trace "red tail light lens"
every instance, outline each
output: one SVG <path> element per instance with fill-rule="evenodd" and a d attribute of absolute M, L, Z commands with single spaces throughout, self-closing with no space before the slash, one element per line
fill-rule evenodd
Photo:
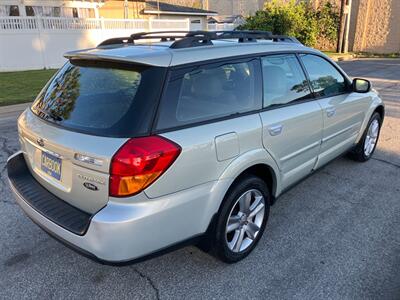
<path fill-rule="evenodd" d="M 149 136 L 151 137 L 133 138 L 127 141 L 117 152 L 112 158 L 110 171 L 109 194 L 114 197 L 121 197 L 130 196 L 139 193 L 151 184 L 162 174 L 169 168 L 181 152 L 180 146 L 160 136 Z"/>

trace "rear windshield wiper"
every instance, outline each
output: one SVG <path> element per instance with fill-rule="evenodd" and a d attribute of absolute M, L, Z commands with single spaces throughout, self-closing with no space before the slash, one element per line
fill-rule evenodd
<path fill-rule="evenodd" d="M 51 112 L 47 112 L 47 114 L 46 112 L 47 116 L 54 120 L 54 121 L 59 122 L 63 121 L 63 118 Z"/>

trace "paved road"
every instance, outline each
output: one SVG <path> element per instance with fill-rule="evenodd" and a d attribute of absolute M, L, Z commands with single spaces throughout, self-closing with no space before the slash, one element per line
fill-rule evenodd
<path fill-rule="evenodd" d="M 365 76 L 373 79 L 376 88 L 381 91 L 388 104 L 388 114 L 375 158 L 364 164 L 356 163 L 344 158 L 339 158 L 282 196 L 274 206 L 266 232 L 256 250 L 246 260 L 234 265 L 223 264 L 194 247 L 188 247 L 142 263 L 126 267 L 116 267 L 102 266 L 76 254 L 50 238 L 27 219 L 11 197 L 9 189 L 4 183 L 4 166 L 7 156 L 18 149 L 14 118 L 0 119 L 0 166 L 1 170 L 0 203 L 0 298 L 12 299 L 25 298 L 65 298 L 172 299 L 189 298 L 193 299 L 216 298 L 256 298 L 309 299 L 313 298 L 348 299 L 400 299 L 400 108 L 400 60 L 364 60 L 342 63 L 343 67 L 353 76 Z"/>

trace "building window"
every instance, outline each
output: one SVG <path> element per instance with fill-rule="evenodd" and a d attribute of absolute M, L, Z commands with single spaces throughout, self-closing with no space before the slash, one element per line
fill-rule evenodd
<path fill-rule="evenodd" d="M 61 17 L 61 8 L 59 7 L 53 7 L 53 17 Z"/>
<path fill-rule="evenodd" d="M 20 16 L 19 11 L 19 9 L 17 5 L 0 5 L 0 16 L 4 17 L 11 16 Z"/>
<path fill-rule="evenodd" d="M 44 6 L 43 9 L 42 16 L 45 17 L 51 17 L 55 16 L 53 14 L 53 7 L 48 6 Z"/>
<path fill-rule="evenodd" d="M 7 10 L 7 6 L 3 5 L 0 5 L 0 17 L 3 17 L 8 16 Z"/>
<path fill-rule="evenodd" d="M 61 15 L 61 9 L 60 7 L 42 6 L 27 6 L 25 7 L 26 15 L 29 16 L 34 16 L 53 17 L 60 17 Z"/>
<path fill-rule="evenodd" d="M 35 14 L 34 10 L 32 6 L 27 6 L 25 7 L 26 15 L 26 16 L 30 17 L 35 16 Z"/>
<path fill-rule="evenodd" d="M 77 8 L 65 7 L 64 7 L 62 11 L 62 15 L 65 17 L 72 18 L 78 18 L 78 10 Z"/>
<path fill-rule="evenodd" d="M 11 5 L 10 7 L 10 11 L 9 16 L 20 16 L 19 9 L 20 8 L 16 5 Z"/>
<path fill-rule="evenodd" d="M 29 16 L 42 16 L 43 12 L 43 7 L 41 6 L 27 6 L 25 7 L 26 15 Z"/>
<path fill-rule="evenodd" d="M 95 18 L 95 14 L 94 9 L 90 8 L 79 8 L 79 17 L 82 18 Z"/>

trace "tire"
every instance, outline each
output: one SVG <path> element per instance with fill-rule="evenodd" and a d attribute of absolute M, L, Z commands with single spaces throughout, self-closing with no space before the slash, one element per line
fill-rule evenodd
<path fill-rule="evenodd" d="M 358 143 L 350 153 L 350 157 L 355 161 L 364 162 L 369 160 L 373 154 L 376 148 L 379 138 L 380 131 L 382 123 L 381 117 L 379 113 L 375 112 L 370 119 L 364 133 L 362 137 Z M 377 124 L 378 128 L 374 129 Z"/>
<path fill-rule="evenodd" d="M 270 206 L 270 194 L 267 186 L 263 180 L 253 175 L 250 175 L 242 178 L 229 189 L 225 197 L 216 220 L 215 227 L 211 239 L 211 249 L 213 254 L 221 260 L 227 263 L 235 263 L 245 258 L 255 247 L 262 236 L 269 216 Z M 239 246 L 240 238 L 243 239 Z M 228 219 L 232 220 L 228 225 Z"/>

